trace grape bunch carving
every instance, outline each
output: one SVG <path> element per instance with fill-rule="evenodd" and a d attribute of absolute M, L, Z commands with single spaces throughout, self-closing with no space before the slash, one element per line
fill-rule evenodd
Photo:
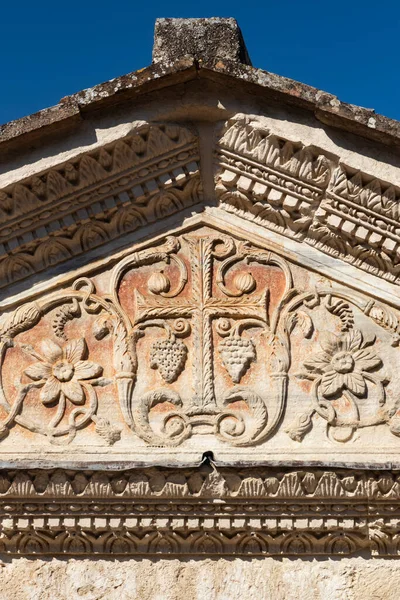
<path fill-rule="evenodd" d="M 239 383 L 242 377 L 248 369 L 252 361 L 256 360 L 256 354 L 253 342 L 249 339 L 242 338 L 238 335 L 231 335 L 219 343 L 219 351 L 224 365 L 234 383 Z"/>
<path fill-rule="evenodd" d="M 163 379 L 168 383 L 173 383 L 178 378 L 184 367 L 187 356 L 187 347 L 182 341 L 172 338 L 167 338 L 169 339 L 160 340 L 153 343 L 150 352 L 150 367 L 153 369 L 158 369 Z"/>

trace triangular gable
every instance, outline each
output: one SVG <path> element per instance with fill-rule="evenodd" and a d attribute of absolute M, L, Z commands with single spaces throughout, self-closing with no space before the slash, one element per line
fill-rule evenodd
<path fill-rule="evenodd" d="M 398 271 L 399 124 L 366 109 L 346 104 L 322 91 L 252 67 L 235 19 L 158 19 L 152 66 L 67 97 L 55 106 L 0 128 L 0 276 L 0 493 L 3 503 L 0 542 L 2 552 L 15 555 L 114 555 L 266 556 L 398 555 L 398 484 L 400 422 L 398 357 L 400 336 Z"/>
<path fill-rule="evenodd" d="M 399 190 L 395 185 L 397 171 L 394 153 L 374 145 L 349 133 L 341 137 L 298 107 L 256 94 L 240 80 L 235 95 L 217 69 L 206 85 L 199 79 L 174 84 L 117 108 L 104 106 L 87 125 L 96 135 L 73 134 L 58 155 L 56 141 L 37 151 L 28 167 L 11 168 L 1 193 L 0 255 L 1 320 L 0 457 L 6 464 L 43 465 L 116 464 L 128 467 L 146 464 L 187 465 L 198 463 L 209 451 L 219 464 L 372 464 L 398 464 L 398 376 L 399 308 L 398 222 Z"/>

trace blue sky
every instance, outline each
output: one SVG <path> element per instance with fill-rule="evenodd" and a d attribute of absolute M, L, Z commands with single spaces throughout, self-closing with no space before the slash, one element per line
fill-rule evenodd
<path fill-rule="evenodd" d="M 1 71 L 0 124 L 57 103 L 61 97 L 150 64 L 155 17 L 187 17 L 234 16 L 241 26 L 254 66 L 296 79 L 335 94 L 342 100 L 373 109 L 382 114 L 400 120 L 400 0 L 354 0 L 327 2 L 320 0 L 265 0 L 261 2 L 205 0 L 197 4 L 175 0 L 167 3 L 137 0 L 117 0 L 113 2 L 100 0 L 83 0 L 79 3 L 49 1 L 3 0 L 0 12 L 2 25 L 0 39 Z"/>

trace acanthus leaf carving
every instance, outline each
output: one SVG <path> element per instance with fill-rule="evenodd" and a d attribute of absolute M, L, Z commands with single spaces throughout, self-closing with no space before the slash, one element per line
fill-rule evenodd
<path fill-rule="evenodd" d="M 111 424 L 109 420 L 101 417 L 93 416 L 93 420 L 96 425 L 95 429 L 98 434 L 105 440 L 108 445 L 112 445 L 121 439 L 121 429 L 116 426 Z"/>
<path fill-rule="evenodd" d="M 38 304 L 34 302 L 18 307 L 11 315 L 4 317 L 0 323 L 0 340 L 3 342 L 16 336 L 20 332 L 35 325 L 39 320 L 41 316 L 41 310 Z"/>

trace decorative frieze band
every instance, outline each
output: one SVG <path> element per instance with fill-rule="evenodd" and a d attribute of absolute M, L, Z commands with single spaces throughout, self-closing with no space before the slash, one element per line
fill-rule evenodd
<path fill-rule="evenodd" d="M 325 507 L 329 507 L 329 501 L 335 502 L 385 503 L 381 506 L 400 503 L 400 473 L 392 471 L 378 471 L 313 469 L 241 468 L 212 468 L 205 466 L 198 469 L 180 469 L 154 468 L 123 471 L 80 471 L 57 469 L 49 470 L 4 470 L 0 472 L 0 501 L 5 503 L 18 502 L 34 499 L 43 503 L 47 500 L 94 502 L 93 500 L 129 502 L 140 498 L 158 502 L 160 498 L 171 500 L 183 499 L 194 501 L 218 498 L 228 503 L 243 498 L 266 501 L 278 505 L 285 501 L 292 502 L 299 501 L 306 502 L 323 501 Z"/>
<path fill-rule="evenodd" d="M 188 129 L 179 126 L 141 124 L 132 135 L 15 185 L 0 192 L 0 288 L 101 245 L 119 236 L 200 202 L 202 198 L 197 139 Z"/>
<path fill-rule="evenodd" d="M 299 143 L 295 144 L 274 135 L 255 117 L 238 115 L 226 123 L 217 142 L 215 156 L 217 169 L 216 190 L 222 208 L 264 226 L 317 247 L 324 252 L 349 262 L 362 269 L 393 282 L 398 283 L 400 269 L 400 229 L 398 222 L 400 199 L 400 190 L 394 186 L 377 180 L 338 164 L 338 160 Z"/>
<path fill-rule="evenodd" d="M 381 556 L 393 556 L 399 554 L 399 533 L 400 491 L 398 475 L 388 472 L 379 473 L 323 470 L 281 471 L 270 469 L 220 469 L 204 466 L 198 469 L 186 470 L 153 469 L 122 472 L 90 472 L 56 471 L 2 472 L 0 479 L 0 552 L 14 555 L 79 555 L 102 554 L 139 555 L 304 555 L 353 555 L 363 553 Z"/>
<path fill-rule="evenodd" d="M 146 245 L 127 254 L 109 270 L 75 280 L 71 286 L 22 305 L 0 319 L 0 358 L 1 450 L 16 457 L 13 442 L 20 435 L 19 451 L 29 458 L 35 457 L 30 444 L 32 432 L 42 443 L 51 457 L 54 445 L 71 444 L 86 456 L 88 440 L 102 451 L 108 446 L 117 454 L 144 442 L 147 448 L 178 448 L 197 436 L 209 435 L 219 447 L 249 447 L 270 442 L 279 432 L 299 444 L 316 428 L 325 425 L 324 443 L 348 443 L 363 429 L 384 425 L 381 441 L 389 445 L 385 459 L 396 461 L 400 414 L 394 365 L 398 359 L 399 315 L 381 303 L 329 284 L 315 287 L 307 271 L 296 269 L 280 255 L 204 225 L 174 236 L 167 236 L 164 243 Z M 364 455 L 345 459 L 351 463 L 370 460 L 370 450 L 364 441 L 356 447 Z M 294 457 L 301 449 L 291 447 Z M 320 441 L 315 448 L 318 460 Z"/>

